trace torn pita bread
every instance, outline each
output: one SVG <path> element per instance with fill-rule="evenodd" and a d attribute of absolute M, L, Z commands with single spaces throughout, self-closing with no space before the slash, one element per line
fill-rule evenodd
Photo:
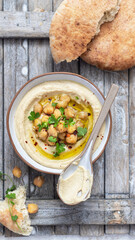
<path fill-rule="evenodd" d="M 57 63 L 61 62 L 65 60 L 69 62 L 76 59 L 83 53 L 87 50 L 87 45 L 100 30 L 100 25 L 105 22 L 112 21 L 119 9 L 119 0 L 64 0 L 60 5 L 54 15 L 51 23 L 50 32 L 50 45 L 53 57 L 55 62 Z"/>
<path fill-rule="evenodd" d="M 32 230 L 32 227 L 29 225 L 31 224 L 26 206 L 25 207 L 26 195 L 26 191 L 24 187 L 22 186 L 21 186 L 16 190 L 15 191 L 8 193 L 15 193 L 16 195 L 16 199 L 14 199 L 14 202 L 15 204 L 12 209 L 13 209 L 13 215 L 17 215 L 18 217 L 17 224 L 18 222 L 19 228 L 18 227 L 15 222 L 11 219 L 11 216 L 9 210 L 8 199 L 4 199 L 6 200 L 0 202 L 0 223 L 4 225 L 6 227 L 13 232 L 23 235 L 27 236 L 31 234 Z"/>
<path fill-rule="evenodd" d="M 99 35 L 95 37 L 93 41 L 88 45 L 88 51 L 81 56 L 82 59 L 88 63 L 96 66 L 104 70 L 112 70 L 117 71 L 124 70 L 130 68 L 135 65 L 135 1 L 133 0 L 121 0 L 120 9 L 115 19 L 110 23 L 105 23 L 101 28 Z"/>

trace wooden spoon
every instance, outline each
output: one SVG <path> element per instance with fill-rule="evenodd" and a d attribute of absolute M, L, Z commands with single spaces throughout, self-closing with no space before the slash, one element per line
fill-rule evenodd
<path fill-rule="evenodd" d="M 74 205 L 86 200 L 90 197 L 91 190 L 93 182 L 93 176 L 92 157 L 92 150 L 98 134 L 107 115 L 114 100 L 119 88 L 117 85 L 113 84 L 104 103 L 98 118 L 96 122 L 92 132 L 90 136 L 84 149 L 80 155 L 75 158 L 73 162 L 68 165 L 62 172 L 58 180 L 57 191 L 60 198 L 63 202 L 70 205 Z M 75 173 L 80 165 L 84 170 L 89 171 L 90 179 L 92 179 L 91 183 L 85 192 L 80 191 L 79 189 L 75 189 L 75 187 L 73 187 L 73 189 L 71 189 L 72 193 L 72 197 L 74 197 L 78 200 L 68 203 L 70 202 L 65 199 L 69 198 L 70 189 L 66 189 L 66 190 L 63 196 L 60 190 L 62 186 L 62 180 L 66 181 L 64 180 L 70 181 L 70 177 L 73 177 Z M 79 176 L 73 181 L 77 181 L 80 180 Z M 75 186 L 76 182 L 73 182 L 73 185 Z M 83 181 L 80 185 L 84 185 Z M 66 193 L 69 196 L 65 196 Z M 87 183 L 84 184 L 89 184 L 86 180 Z M 70 185 L 65 186 L 65 188 Z M 72 183 L 71 186 L 72 187 Z"/>

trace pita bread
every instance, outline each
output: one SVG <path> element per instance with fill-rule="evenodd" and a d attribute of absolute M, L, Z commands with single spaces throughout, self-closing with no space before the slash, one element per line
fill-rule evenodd
<path fill-rule="evenodd" d="M 12 221 L 11 216 L 9 210 L 8 199 L 4 199 L 6 200 L 0 202 L 0 223 L 4 225 L 6 227 L 13 232 L 23 235 L 27 236 L 31 234 L 32 230 L 32 227 L 30 227 L 30 221 L 29 217 L 28 212 L 25 205 L 26 197 L 26 191 L 24 187 L 20 186 L 18 189 L 12 192 L 16 194 L 16 198 L 14 201 L 15 205 L 13 207 L 13 215 L 17 215 L 18 217 L 17 223 L 19 224 L 20 230 L 17 226 L 16 223 Z"/>
<path fill-rule="evenodd" d="M 100 25 L 105 22 L 112 21 L 115 15 L 119 9 L 118 4 L 119 6 L 119 0 L 64 0 L 60 5 L 57 10 L 53 17 L 50 29 L 50 45 L 53 57 L 55 62 L 58 63 L 65 60 L 69 62 L 76 59 L 83 53 L 87 50 L 87 45 L 100 30 Z"/>
<path fill-rule="evenodd" d="M 101 30 L 98 36 L 96 36 L 94 40 L 88 45 L 88 51 L 81 56 L 82 59 L 88 63 L 96 66 L 104 70 L 116 70 L 114 71 L 124 70 L 129 68 L 135 65 L 135 1 L 133 0 L 121 0 L 120 9 L 115 19 L 110 23 L 105 23 L 101 28 Z"/>

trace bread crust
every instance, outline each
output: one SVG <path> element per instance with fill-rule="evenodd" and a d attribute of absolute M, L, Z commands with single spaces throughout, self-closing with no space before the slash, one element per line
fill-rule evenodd
<path fill-rule="evenodd" d="M 113 21 L 109 23 L 105 23 L 101 28 L 99 35 L 95 37 L 93 41 L 88 45 L 88 51 L 84 53 L 81 57 L 82 59 L 88 63 L 96 66 L 101 69 L 105 70 L 109 70 L 116 71 L 125 70 L 135 65 L 135 1 L 133 0 L 121 0 L 120 9 L 117 15 Z"/>
<path fill-rule="evenodd" d="M 65 60 L 69 62 L 76 59 L 83 53 L 87 50 L 87 45 L 99 31 L 100 26 L 100 22 L 103 17 L 105 12 L 110 12 L 114 16 L 118 10 L 118 0 L 64 0 L 60 5 L 54 15 L 51 23 L 50 32 L 50 45 L 53 57 L 56 63 L 58 63 Z M 111 11 L 114 9 L 117 9 L 116 12 Z M 103 20 L 108 21 L 108 18 Z"/>

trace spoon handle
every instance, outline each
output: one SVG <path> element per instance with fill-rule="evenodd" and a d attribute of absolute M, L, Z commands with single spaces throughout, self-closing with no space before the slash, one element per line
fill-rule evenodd
<path fill-rule="evenodd" d="M 86 151 L 91 141 L 92 141 L 92 146 L 95 143 L 97 136 L 106 117 L 115 98 L 115 97 L 117 94 L 119 87 L 117 85 L 113 84 L 110 89 L 105 101 L 102 108 L 98 118 L 96 122 L 90 137 L 86 145 L 85 150 Z"/>

